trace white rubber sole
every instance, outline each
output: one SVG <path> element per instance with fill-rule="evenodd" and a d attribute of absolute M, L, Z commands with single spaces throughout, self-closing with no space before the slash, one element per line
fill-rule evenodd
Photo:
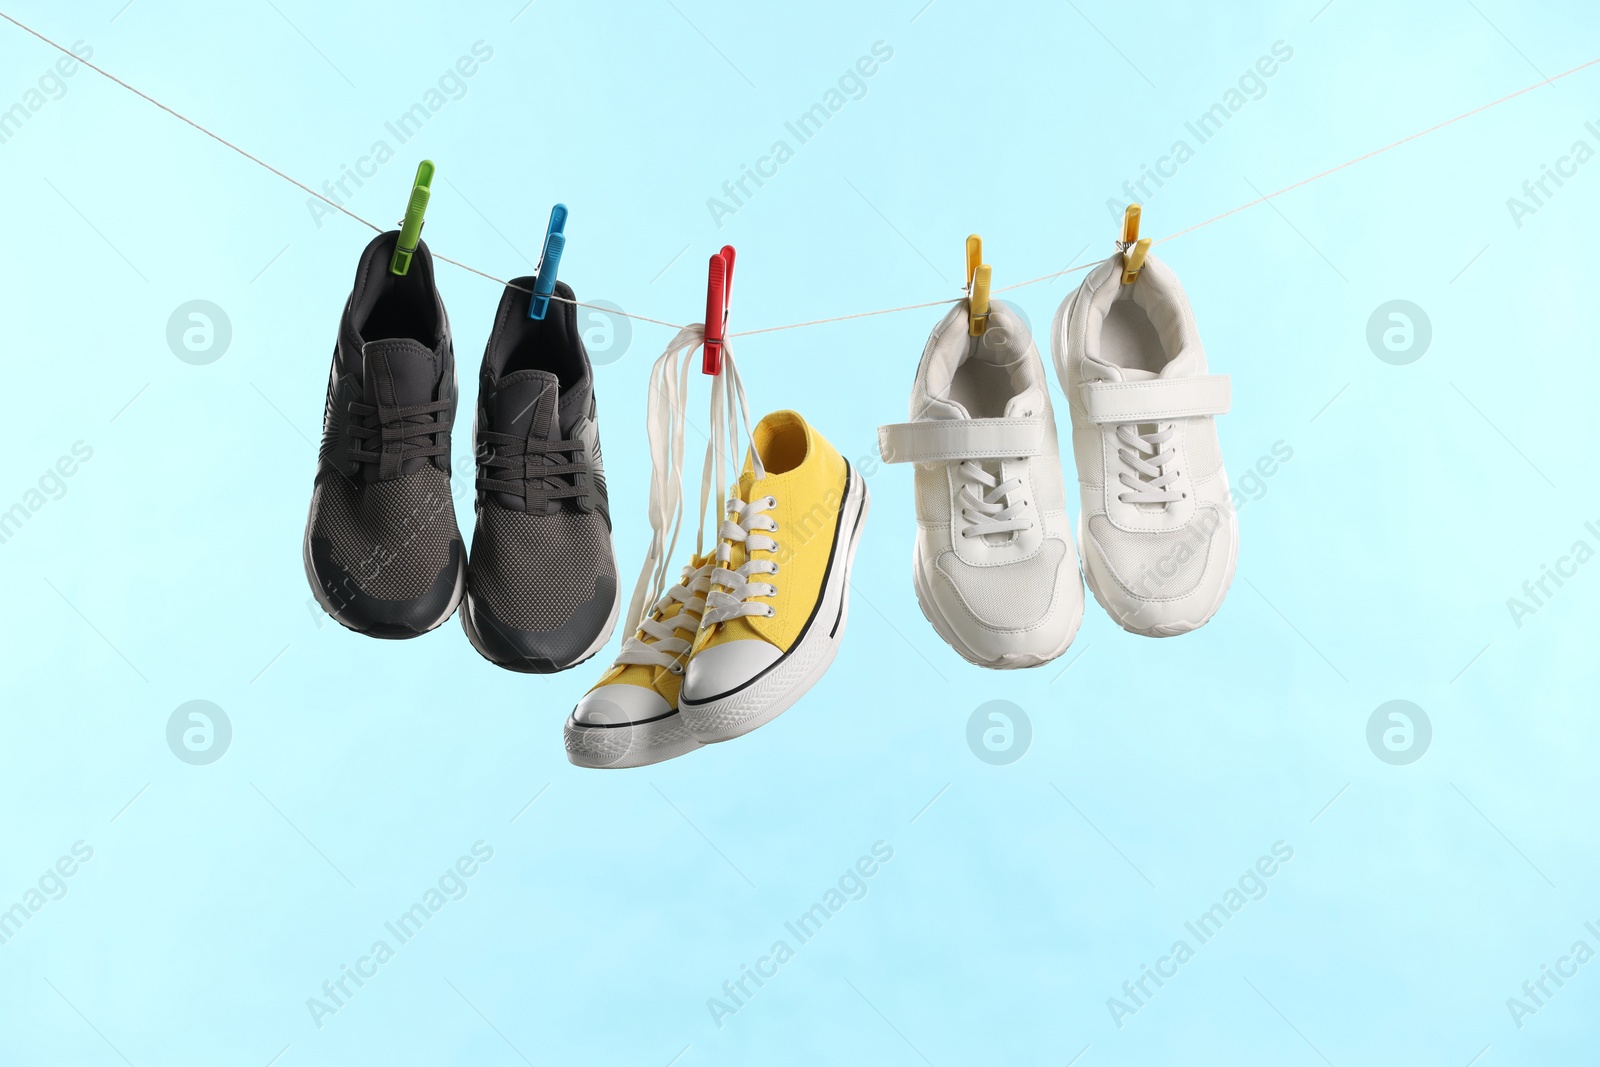
<path fill-rule="evenodd" d="M 564 727 L 563 736 L 568 759 L 573 765 L 593 769 L 623 769 L 652 765 L 687 754 L 703 746 L 691 733 L 675 709 L 660 718 L 642 723 L 610 725 L 589 725 L 577 723 L 570 715 Z"/>
<path fill-rule="evenodd" d="M 719 743 L 749 733 L 784 713 L 820 679 L 835 659 L 848 619 L 850 574 L 871 499 L 860 473 L 851 466 L 845 500 L 842 505 L 833 548 L 833 555 L 818 605 L 796 644 L 765 671 L 726 696 L 702 703 L 680 697 L 680 711 L 687 729 L 703 744 Z"/>
<path fill-rule="evenodd" d="M 1024 669 L 1039 666 L 1059 658 L 1070 647 L 1081 627 L 1082 613 L 1081 606 L 1064 640 L 1058 648 L 1046 655 L 1014 653 L 1004 654 L 998 659 L 987 659 L 977 653 L 959 637 L 954 628 L 938 608 L 930 592 L 926 588 L 924 576 L 926 572 L 921 555 L 920 538 L 913 548 L 913 586 L 920 609 L 939 636 L 966 661 L 980 667 L 998 670 Z M 1082 582 L 1081 576 L 1074 567 L 1073 579 Z"/>
<path fill-rule="evenodd" d="M 1142 628 L 1131 618 L 1113 608 L 1098 588 L 1083 530 L 1081 509 L 1077 545 L 1085 585 L 1103 610 L 1124 630 L 1135 635 L 1157 638 L 1177 636 L 1194 631 L 1209 622 L 1224 602 L 1236 572 L 1238 549 L 1238 534 L 1235 526 L 1224 578 L 1214 599 L 1203 613 L 1196 618 Z M 1067 392 L 1070 378 L 1067 365 L 1069 357 L 1066 330 L 1082 290 L 1082 285 L 1059 306 L 1052 322 L 1052 358 L 1063 394 Z M 1069 422 L 1072 413 L 1069 394 Z M 1082 506 L 1082 492 L 1080 484 L 1080 510 Z"/>
<path fill-rule="evenodd" d="M 1196 630 L 1208 623 L 1220 609 L 1229 591 L 1236 572 L 1239 541 L 1235 527 L 1223 578 L 1214 598 L 1205 609 L 1194 618 L 1141 628 L 1136 619 L 1113 608 L 1099 590 L 1093 572 L 1088 564 L 1087 546 L 1080 531 L 1079 548 L 1084 564 L 1085 583 L 1101 608 L 1124 630 L 1135 635 L 1156 638 L 1179 636 Z"/>

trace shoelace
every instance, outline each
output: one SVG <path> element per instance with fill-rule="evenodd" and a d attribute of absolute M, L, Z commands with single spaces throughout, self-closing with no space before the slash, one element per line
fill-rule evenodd
<path fill-rule="evenodd" d="M 438 417 L 450 409 L 449 401 L 391 407 L 370 405 L 352 400 L 348 405 L 351 439 L 347 452 L 348 459 L 353 462 L 383 464 L 386 457 L 398 462 L 447 454 L 448 448 L 432 436 L 444 430 Z M 399 446 L 393 451 L 388 450 L 390 445 Z"/>
<path fill-rule="evenodd" d="M 962 517 L 971 524 L 961 530 L 964 537 L 976 537 L 988 534 L 1004 534 L 1030 529 L 1035 523 L 1025 509 L 1028 502 L 1022 500 L 1012 501 L 1010 497 L 1022 488 L 1022 479 L 1014 478 L 1001 481 L 997 475 L 989 473 L 979 464 L 970 460 L 961 462 L 960 471 L 970 484 L 963 485 L 959 497 L 962 504 Z M 982 488 L 974 490 L 973 483 Z"/>
<path fill-rule="evenodd" d="M 578 440 L 543 441 L 484 430 L 477 435 L 484 452 L 480 459 L 480 473 L 476 481 L 478 490 L 505 493 L 524 498 L 530 506 L 557 499 L 582 497 L 588 494 L 588 487 L 578 484 L 577 475 L 588 472 L 590 468 L 584 443 Z"/>
<path fill-rule="evenodd" d="M 754 559 L 752 553 L 774 553 L 779 544 L 766 534 L 778 532 L 778 524 L 767 512 L 778 504 L 774 497 L 768 496 L 749 503 L 733 497 L 726 505 L 729 516 L 721 523 L 716 559 L 718 565 L 711 578 L 712 588 L 708 595 L 704 623 L 714 624 L 745 616 L 772 617 L 776 612 L 772 605 L 755 602 L 755 598 L 774 597 L 778 589 L 768 581 L 750 579 L 763 575 L 776 575 L 780 569 L 774 559 Z M 746 560 L 736 569 L 729 568 L 734 543 L 744 543 Z"/>
<path fill-rule="evenodd" d="M 684 567 L 680 582 L 667 590 L 651 609 L 649 615 L 640 623 L 635 635 L 626 639 L 614 664 L 638 664 L 662 667 L 674 673 L 681 673 L 683 657 L 690 649 L 706 607 L 705 595 L 710 587 L 713 565 L 708 563 L 697 569 Z M 662 618 L 675 602 L 680 610 L 670 618 Z"/>
<path fill-rule="evenodd" d="M 641 629 L 666 587 L 666 579 L 681 528 L 684 509 L 682 475 L 687 404 L 691 363 L 704 338 L 704 325 L 694 324 L 679 331 L 652 367 L 648 392 L 646 428 L 652 463 L 648 513 L 653 535 L 629 607 L 627 619 Z M 696 539 L 696 555 L 704 552 L 705 520 L 714 484 L 719 499 L 726 484 L 724 463 L 731 457 L 736 471 L 740 462 L 738 442 L 749 439 L 751 423 L 747 401 L 731 346 L 724 345 L 723 372 L 712 379 L 711 426 L 702 474 L 700 494 L 700 523 Z M 756 478 L 766 477 L 760 458 L 752 446 L 750 453 Z M 745 430 L 741 438 L 739 430 L 741 416 Z"/>
<path fill-rule="evenodd" d="M 1130 490 L 1118 496 L 1123 503 L 1163 505 L 1183 499 L 1184 493 L 1168 487 L 1177 479 L 1179 472 L 1169 468 L 1176 458 L 1176 450 L 1168 443 L 1174 434 L 1175 426 L 1170 424 L 1156 424 L 1152 433 L 1138 434 L 1137 424 L 1122 424 L 1117 427 L 1118 439 L 1125 447 L 1119 449 L 1118 455 L 1132 471 L 1119 471 L 1119 479 Z"/>

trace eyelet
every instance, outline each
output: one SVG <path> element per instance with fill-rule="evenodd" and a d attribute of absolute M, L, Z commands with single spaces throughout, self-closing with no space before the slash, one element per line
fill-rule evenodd
<path fill-rule="evenodd" d="M 685 669 L 681 660 L 666 668 L 672 675 L 682 675 Z"/>
<path fill-rule="evenodd" d="M 769 618 L 775 617 L 775 608 L 769 605 L 767 610 L 766 617 Z"/>

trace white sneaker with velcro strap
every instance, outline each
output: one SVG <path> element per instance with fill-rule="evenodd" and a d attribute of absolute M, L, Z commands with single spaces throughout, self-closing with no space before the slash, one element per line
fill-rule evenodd
<path fill-rule="evenodd" d="M 1078 631 L 1083 609 L 1083 591 L 1071 537 L 1053 413 L 1042 363 L 1023 320 L 1005 304 L 993 303 L 986 331 L 970 338 L 966 302 L 957 305 L 931 334 L 916 376 L 910 402 L 911 421 L 879 428 L 880 451 L 886 463 L 915 463 L 915 494 L 918 529 L 913 556 L 914 585 L 921 608 L 940 636 L 968 661 L 998 670 L 1036 666 L 1062 655 Z"/>
<path fill-rule="evenodd" d="M 1085 580 L 1098 601 L 1124 630 L 1150 637 L 1175 636 L 1201 627 L 1217 612 L 1234 577 L 1238 545 L 1237 525 L 1213 417 L 1227 412 L 1232 398 L 1228 376 L 1210 375 L 1189 303 L 1174 273 L 1151 255 L 1131 282 L 1124 282 L 1121 251 L 1093 270 L 1055 316 L 1052 353 L 1069 404 L 1081 494 L 1079 533 Z"/>

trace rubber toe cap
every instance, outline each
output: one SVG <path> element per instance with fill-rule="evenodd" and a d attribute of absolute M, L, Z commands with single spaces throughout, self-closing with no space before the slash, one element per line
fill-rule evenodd
<path fill-rule="evenodd" d="M 765 641 L 756 639 L 740 639 L 710 646 L 693 655 L 685 672 L 682 703 L 702 703 L 718 699 L 750 682 L 782 657 L 781 650 Z"/>
<path fill-rule="evenodd" d="M 601 686 L 588 692 L 579 702 L 572 713 L 572 721 L 579 726 L 603 728 L 635 725 L 659 719 L 673 713 L 676 709 L 654 690 L 631 684 L 612 684 Z"/>

